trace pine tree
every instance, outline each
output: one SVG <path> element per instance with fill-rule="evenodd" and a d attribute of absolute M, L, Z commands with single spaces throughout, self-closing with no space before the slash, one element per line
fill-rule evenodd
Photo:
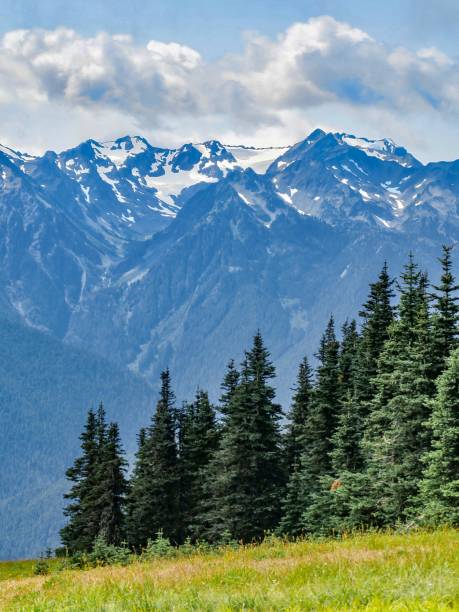
<path fill-rule="evenodd" d="M 285 437 L 285 452 L 286 464 L 290 474 L 293 470 L 298 464 L 303 448 L 303 441 L 304 429 L 309 415 L 312 392 L 312 371 L 307 358 L 305 356 L 299 367 L 296 386 L 294 392 L 291 409 L 288 415 L 288 419 L 289 423 Z"/>
<path fill-rule="evenodd" d="M 374 393 L 373 381 L 377 373 L 378 362 L 381 351 L 388 337 L 388 330 L 394 319 L 394 308 L 391 303 L 394 296 L 393 286 L 394 280 L 390 278 L 386 262 L 383 267 L 376 282 L 371 284 L 369 295 L 359 314 L 363 321 L 360 340 L 358 347 L 355 370 L 355 398 L 360 405 L 360 411 L 364 414 L 368 409 L 367 402 L 373 397 Z"/>
<path fill-rule="evenodd" d="M 338 364 L 340 387 L 342 398 L 346 398 L 348 394 L 354 392 L 356 368 L 357 366 L 357 356 L 359 340 L 359 335 L 357 331 L 356 320 L 351 320 L 351 322 L 346 321 L 342 327 L 342 340 L 340 344 Z"/>
<path fill-rule="evenodd" d="M 421 497 L 423 504 L 421 511 L 421 520 L 425 523 L 433 525 L 449 524 L 455 526 L 459 526 L 459 349 L 455 349 L 447 362 L 447 368 L 438 380 L 438 393 L 433 405 L 433 409 L 429 424 L 432 434 L 432 449 L 424 456 L 426 467 L 423 480 L 421 484 Z"/>
<path fill-rule="evenodd" d="M 297 378 L 297 382 L 290 412 L 288 416 L 289 423 L 284 442 L 288 479 L 285 496 L 282 506 L 282 516 L 278 531 L 283 534 L 295 537 L 303 534 L 302 521 L 302 514 L 304 509 L 302 503 L 300 481 L 300 458 L 303 453 L 305 429 L 310 413 L 311 400 L 313 391 L 312 382 L 312 371 L 306 356 L 300 364 Z"/>
<path fill-rule="evenodd" d="M 182 532 L 181 541 L 186 537 L 190 537 L 195 541 L 199 536 L 201 531 L 199 515 L 202 511 L 205 488 L 204 479 L 206 470 L 218 447 L 219 433 L 216 418 L 215 410 L 210 401 L 206 392 L 198 389 L 194 402 L 184 406 L 181 428 L 179 457 L 180 475 L 180 496 Z"/>
<path fill-rule="evenodd" d="M 87 500 L 95 483 L 99 457 L 99 449 L 97 435 L 98 426 L 96 413 L 91 409 L 88 413 L 85 429 L 80 437 L 82 454 L 66 472 L 67 479 L 71 481 L 73 485 L 70 490 L 64 497 L 71 501 L 64 510 L 64 514 L 69 519 L 67 524 L 61 531 L 61 538 L 63 543 L 71 552 L 89 550 L 94 539 L 86 535 L 86 520 Z"/>
<path fill-rule="evenodd" d="M 126 463 L 123 457 L 118 425 L 112 422 L 108 428 L 105 441 L 102 449 L 97 477 L 98 482 L 94 490 L 97 505 L 100 513 L 99 526 L 99 533 L 103 536 L 106 543 L 118 545 L 125 539 L 124 509 L 125 499 L 127 489 L 127 482 L 125 477 Z"/>
<path fill-rule="evenodd" d="M 318 355 L 319 365 L 317 371 L 317 380 L 312 402 L 310 415 L 306 424 L 303 442 L 303 451 L 300 462 L 301 500 L 301 505 L 303 509 L 302 520 L 302 528 L 307 532 L 316 532 L 318 526 L 323 522 L 321 494 L 323 490 L 323 478 L 328 477 L 331 471 L 331 463 L 332 439 L 338 423 L 341 392 L 338 366 L 339 356 L 339 344 L 336 338 L 333 317 L 331 317 L 321 341 Z"/>
<path fill-rule="evenodd" d="M 433 287 L 435 291 L 432 295 L 434 310 L 432 337 L 432 350 L 434 365 L 433 375 L 434 380 L 443 371 L 447 359 L 452 352 L 458 345 L 459 317 L 459 306 L 457 302 L 459 298 L 455 295 L 459 288 L 452 273 L 452 262 L 451 257 L 452 247 L 443 245 L 443 256 L 439 259 L 442 269 L 442 273 L 439 285 Z"/>
<path fill-rule="evenodd" d="M 178 498 L 179 494 L 179 478 L 177 461 L 175 397 L 171 385 L 170 373 L 166 369 L 161 375 L 161 387 L 160 396 L 152 422 L 139 448 L 127 505 L 127 533 L 130 544 L 138 548 L 146 545 L 148 539 L 154 538 L 159 531 L 163 530 L 164 536 L 174 541 L 180 537 Z"/>
<path fill-rule="evenodd" d="M 274 403 L 275 390 L 267 382 L 274 377 L 275 371 L 261 337 L 258 332 L 254 339 L 252 349 L 247 353 L 243 362 L 239 383 L 224 411 L 225 417 L 220 446 L 209 468 L 212 500 L 212 510 L 203 520 L 207 537 L 214 540 L 228 533 L 235 539 L 246 541 L 261 538 L 266 530 L 274 529 L 280 519 L 280 501 L 283 492 L 284 478 L 281 456 L 281 436 L 279 422 L 281 414 L 280 406 Z"/>
<path fill-rule="evenodd" d="M 430 353 L 430 321 L 426 291 L 426 277 L 418 269 L 411 255 L 403 273 L 400 289 L 399 319 L 391 325 L 390 333 L 379 360 L 379 370 L 375 382 L 377 392 L 373 404 L 373 410 L 368 419 L 364 442 L 367 461 L 367 478 L 373 492 L 377 492 L 378 498 L 366 501 L 375 508 L 371 520 L 376 524 L 383 525 L 387 524 L 394 525 L 397 520 L 406 520 L 414 511 L 422 469 L 421 458 L 430 444 L 426 423 L 429 416 L 432 385 L 429 375 L 432 365 Z"/>
<path fill-rule="evenodd" d="M 63 497 L 74 501 L 68 505 L 64 511 L 65 516 L 69 517 L 69 522 L 61 531 L 61 538 L 64 545 L 68 547 L 70 551 L 87 551 L 91 549 L 94 542 L 101 530 L 101 505 L 97 493 L 100 482 L 100 471 L 105 450 L 107 428 L 105 418 L 105 410 L 101 402 L 96 414 L 93 410 L 89 410 L 85 429 L 80 437 L 82 454 L 66 472 L 67 478 L 74 483 L 70 491 Z"/>

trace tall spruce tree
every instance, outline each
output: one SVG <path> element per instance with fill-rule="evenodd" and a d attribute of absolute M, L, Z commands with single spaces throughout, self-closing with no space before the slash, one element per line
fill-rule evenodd
<path fill-rule="evenodd" d="M 100 463 L 97 472 L 97 485 L 94 490 L 95 498 L 100 515 L 99 522 L 99 532 L 108 544 L 118 545 L 125 540 L 125 525 L 124 508 L 127 485 L 125 474 L 127 464 L 123 456 L 123 452 L 117 423 L 111 423 L 108 427 L 104 443 L 101 450 Z"/>
<path fill-rule="evenodd" d="M 288 479 L 285 496 L 282 506 L 282 516 L 278 531 L 283 534 L 295 537 L 303 534 L 302 519 L 303 508 L 301 495 L 300 476 L 300 459 L 303 451 L 305 431 L 310 412 L 313 389 L 312 382 L 312 371 L 306 356 L 300 364 L 297 378 L 297 382 L 292 400 L 292 406 L 288 417 L 289 423 L 285 438 L 285 457 L 288 473 Z"/>
<path fill-rule="evenodd" d="M 439 285 L 432 286 L 434 290 L 432 297 L 434 311 L 432 331 L 432 345 L 431 349 L 433 357 L 433 375 L 434 380 L 443 371 L 447 359 L 458 344 L 459 320 L 459 309 L 457 292 L 459 287 L 452 272 L 452 257 L 451 259 L 452 246 L 444 246 L 442 247 L 443 253 L 439 259 L 442 269 L 442 273 Z"/>
<path fill-rule="evenodd" d="M 355 385 L 355 379 L 357 364 L 357 357 L 359 338 L 356 321 L 354 319 L 349 322 L 346 320 L 342 327 L 342 339 L 340 344 L 338 364 L 339 374 L 340 390 L 342 398 L 347 398 L 349 393 L 353 394 Z"/>
<path fill-rule="evenodd" d="M 280 502 L 283 493 L 284 477 L 282 462 L 280 425 L 281 409 L 274 401 L 275 392 L 269 381 L 275 376 L 275 370 L 261 336 L 258 332 L 254 338 L 252 349 L 246 353 L 241 369 L 240 380 L 225 408 L 221 444 L 209 468 L 210 478 L 206 481 L 211 483 L 212 509 L 202 520 L 207 538 L 215 540 L 227 535 L 246 542 L 261 538 L 266 530 L 275 529 L 280 517 Z"/>
<path fill-rule="evenodd" d="M 313 389 L 312 382 L 312 371 L 307 358 L 305 356 L 299 367 L 291 408 L 287 416 L 288 420 L 287 430 L 285 436 L 285 459 L 289 473 L 292 473 L 294 467 L 299 465 L 300 456 L 303 450 L 303 442 L 304 430 L 309 414 Z"/>
<path fill-rule="evenodd" d="M 341 395 L 339 369 L 339 343 L 336 338 L 333 317 L 330 317 L 326 330 L 322 338 L 317 356 L 319 362 L 316 385 L 311 406 L 310 415 L 306 424 L 304 436 L 303 451 L 300 462 L 300 479 L 301 485 L 300 504 L 303 510 L 302 517 L 302 529 L 306 532 L 315 532 L 323 519 L 321 504 L 321 496 L 323 489 L 323 478 L 328 476 L 331 471 L 331 461 L 332 439 L 338 423 Z"/>
<path fill-rule="evenodd" d="M 455 349 L 447 362 L 447 368 L 440 377 L 438 381 L 438 393 L 433 404 L 433 409 L 429 424 L 432 434 L 432 447 L 424 459 L 426 466 L 423 480 L 421 484 L 421 496 L 422 506 L 420 510 L 421 521 L 434 526 L 439 525 L 447 525 L 459 526 L 459 349 Z"/>
<path fill-rule="evenodd" d="M 362 328 L 356 356 L 355 377 L 354 375 L 355 385 L 354 394 L 362 414 L 369 409 L 367 402 L 374 396 L 374 388 L 373 381 L 377 373 L 378 361 L 384 344 L 388 338 L 389 328 L 394 319 L 394 308 L 391 303 L 394 296 L 393 286 L 394 282 L 389 275 L 386 261 L 385 262 L 377 281 L 371 284 L 368 297 L 359 314 L 362 320 Z"/>
<path fill-rule="evenodd" d="M 411 254 L 402 274 L 400 287 L 399 319 L 391 326 L 389 338 L 386 342 L 379 361 L 379 368 L 375 383 L 377 392 L 373 404 L 373 410 L 368 419 L 364 442 L 367 461 L 367 490 L 372 498 L 367 500 L 367 506 L 373 506 L 371 521 L 378 525 L 394 525 L 397 520 L 406 520 L 411 516 L 415 508 L 422 468 L 421 458 L 429 446 L 429 437 L 426 424 L 429 415 L 432 392 L 432 382 L 429 375 L 432 365 L 430 350 L 431 329 L 426 290 L 426 277 L 419 270 Z"/>
<path fill-rule="evenodd" d="M 210 402 L 207 392 L 198 389 L 193 404 L 185 404 L 181 427 L 179 454 L 180 478 L 180 518 L 182 526 L 182 540 L 186 537 L 196 540 L 201 535 L 200 516 L 203 508 L 206 491 L 204 482 L 206 470 L 217 449 L 219 440 L 219 430 L 217 425 L 215 409 Z"/>
<path fill-rule="evenodd" d="M 92 533 L 88 532 L 88 527 L 93 527 L 88 520 L 88 515 L 93 513 L 89 501 L 92 496 L 92 492 L 97 483 L 97 473 L 99 464 L 100 454 L 98 435 L 99 425 L 96 413 L 91 409 L 88 413 L 85 428 L 80 437 L 82 453 L 80 457 L 75 460 L 74 465 L 67 470 L 66 475 L 68 480 L 74 484 L 64 498 L 71 501 L 64 510 L 64 514 L 68 519 L 68 524 L 60 531 L 62 543 L 72 552 L 90 550 L 97 533 L 97 529 Z"/>
<path fill-rule="evenodd" d="M 175 396 L 172 389 L 169 369 L 161 373 L 161 387 L 160 396 L 152 422 L 139 448 L 127 504 L 127 533 L 129 543 L 137 548 L 145 546 L 148 540 L 154 538 L 159 531 L 163 530 L 164 536 L 176 542 L 180 536 L 179 513 L 179 477 L 177 461 Z"/>

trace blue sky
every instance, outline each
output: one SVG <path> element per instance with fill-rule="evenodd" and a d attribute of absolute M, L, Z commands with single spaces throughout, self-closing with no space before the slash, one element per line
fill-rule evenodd
<path fill-rule="evenodd" d="M 213 59 L 232 51 L 240 51 L 243 47 L 243 31 L 252 30 L 274 36 L 294 22 L 326 14 L 351 23 L 383 42 L 406 45 L 411 47 L 440 45 L 445 52 L 458 53 L 459 25 L 459 3 L 455 0 L 232 0 L 80 0 L 73 2 L 60 0 L 2 0 L 0 8 L 0 32 L 18 28 L 40 27 L 51 29 L 63 24 L 86 35 L 92 35 L 101 30 L 113 33 L 129 33 L 141 42 L 153 38 L 166 42 L 174 40 L 198 49 L 206 58 Z"/>
<path fill-rule="evenodd" d="M 11 119 L 0 127 L 0 142 L 31 150 L 67 147 L 86 137 L 112 138 L 126 131 L 138 131 L 162 145 L 213 137 L 250 142 L 261 146 L 295 141 L 315 126 L 376 137 L 388 136 L 408 147 L 423 160 L 459 157 L 458 107 L 459 3 L 455 1 L 369 0 L 233 0 L 228 2 L 205 0 L 80 0 L 76 2 L 57 0 L 1 0 L 0 7 L 0 108 Z M 23 35 L 13 34 L 18 29 L 27 30 Z M 119 39 L 118 34 L 129 35 L 130 39 Z"/>

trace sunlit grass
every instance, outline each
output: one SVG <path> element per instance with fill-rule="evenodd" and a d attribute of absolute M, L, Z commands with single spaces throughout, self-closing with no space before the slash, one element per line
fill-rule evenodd
<path fill-rule="evenodd" d="M 233 550 L 229 548 L 217 553 L 198 553 L 188 556 L 134 563 L 125 567 L 98 568 L 85 571 L 67 570 L 44 576 L 31 577 L 30 562 L 18 562 L 23 568 L 0 582 L 0 610 L 51 610 L 111 610 L 255 610 L 259 611 L 280 610 L 300 611 L 305 610 L 363 610 L 426 611 L 459 610 L 459 531 L 443 530 L 431 533 L 420 532 L 407 535 L 383 534 L 366 534 L 339 541 L 305 541 L 292 544 L 273 539 L 261 545 Z"/>

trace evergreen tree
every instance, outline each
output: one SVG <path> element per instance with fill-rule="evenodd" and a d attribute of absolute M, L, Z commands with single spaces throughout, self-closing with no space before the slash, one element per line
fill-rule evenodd
<path fill-rule="evenodd" d="M 435 379 L 443 370 L 447 359 L 451 353 L 458 345 L 459 306 L 457 303 L 458 299 L 456 293 L 459 289 L 452 272 L 452 262 L 451 257 L 452 247 L 443 245 L 443 255 L 439 259 L 442 269 L 442 273 L 439 285 L 433 287 L 435 291 L 432 296 L 434 311 L 432 337 L 432 351 L 434 363 L 433 378 Z"/>
<path fill-rule="evenodd" d="M 288 471 L 288 480 L 285 497 L 282 506 L 282 516 L 279 528 L 280 533 L 295 537 L 303 534 L 302 521 L 302 515 L 303 511 L 300 482 L 300 458 L 303 451 L 306 424 L 309 417 L 311 400 L 313 391 L 312 382 L 312 371 L 306 356 L 300 364 L 297 378 L 297 382 L 290 412 L 288 416 L 289 423 L 285 438 L 285 454 Z"/>
<path fill-rule="evenodd" d="M 366 501 L 374 507 L 372 521 L 377 524 L 395 524 L 397 520 L 406 520 L 414 510 L 422 468 L 421 458 L 429 445 L 429 437 L 426 424 L 429 415 L 432 392 L 432 383 L 429 376 L 432 366 L 430 351 L 431 330 L 426 291 L 426 278 L 418 269 L 411 255 L 403 273 L 400 289 L 399 319 L 391 325 L 390 333 L 379 360 L 379 370 L 375 382 L 377 392 L 373 404 L 373 411 L 369 416 L 364 442 L 367 459 L 367 482 L 371 482 L 371 492 L 377 491 L 378 498 Z"/>
<path fill-rule="evenodd" d="M 88 533 L 88 513 L 92 510 L 88 505 L 88 501 L 97 482 L 97 471 L 99 463 L 100 452 L 98 440 L 98 420 L 95 412 L 91 409 L 88 413 L 85 429 L 80 437 L 82 454 L 66 472 L 67 479 L 73 483 L 70 490 L 64 497 L 71 501 L 64 510 L 64 514 L 68 519 L 68 523 L 61 531 L 61 539 L 63 543 L 71 552 L 89 550 L 97 533 L 97 528 L 93 534 Z"/>
<path fill-rule="evenodd" d="M 421 486 L 421 496 L 424 506 L 421 511 L 421 520 L 426 523 L 434 525 L 448 524 L 459 527 L 459 349 L 455 349 L 447 362 L 447 368 L 440 377 L 438 383 L 438 393 L 433 405 L 433 410 L 429 424 L 432 432 L 432 447 L 425 457 L 426 468 Z"/>
<path fill-rule="evenodd" d="M 359 338 L 357 330 L 356 320 L 350 322 L 346 321 L 342 327 L 342 340 L 340 344 L 338 364 L 339 374 L 340 391 L 343 398 L 347 397 L 349 393 L 354 393 L 355 377 L 357 362 L 357 357 Z"/>
<path fill-rule="evenodd" d="M 341 394 L 338 363 L 339 359 L 339 344 L 336 338 L 333 317 L 331 317 L 321 341 L 318 355 L 319 365 L 317 371 L 317 380 L 311 405 L 311 412 L 305 427 L 303 442 L 303 451 L 300 462 L 301 506 L 303 510 L 302 519 L 302 528 L 307 532 L 313 532 L 317 530 L 317 525 L 323 521 L 320 496 L 323 489 L 323 478 L 328 476 L 331 471 L 331 462 L 332 440 L 338 421 Z"/>
<path fill-rule="evenodd" d="M 174 541 L 180 537 L 178 498 L 179 494 L 179 478 L 177 462 L 175 397 L 171 385 L 170 373 L 166 369 L 161 375 L 161 387 L 160 396 L 152 422 L 145 436 L 141 440 L 127 504 L 127 533 L 129 542 L 137 548 L 145 546 L 148 540 L 155 537 L 159 530 L 163 530 L 164 536 Z"/>
<path fill-rule="evenodd" d="M 123 457 L 118 425 L 112 422 L 108 428 L 105 441 L 102 449 L 97 477 L 98 482 L 94 490 L 95 496 L 95 502 L 98 506 L 100 514 L 99 525 L 99 532 L 108 544 L 120 545 L 125 536 L 124 513 L 125 498 L 127 490 L 127 482 L 125 477 L 126 463 Z"/>
<path fill-rule="evenodd" d="M 217 449 L 219 438 L 219 433 L 216 420 L 215 410 L 209 400 L 208 395 L 205 391 L 198 390 L 193 404 L 185 405 L 181 428 L 179 461 L 180 467 L 181 489 L 181 520 L 183 532 L 181 538 L 190 537 L 195 540 L 201 533 L 199 516 L 202 510 L 202 505 L 205 494 L 205 471 L 214 455 Z"/>
<path fill-rule="evenodd" d="M 294 467 L 298 465 L 303 448 L 303 442 L 304 430 L 309 414 L 313 387 L 312 386 L 312 371 L 307 358 L 305 356 L 299 367 L 296 386 L 294 392 L 291 409 L 288 415 L 289 422 L 285 438 L 285 452 L 286 462 L 289 472 L 293 471 Z"/>
<path fill-rule="evenodd" d="M 276 374 L 261 336 L 259 332 L 254 338 L 252 349 L 245 356 L 239 382 L 224 412 L 225 417 L 220 446 L 209 468 L 208 480 L 212 497 L 212 509 L 202 520 L 207 538 L 215 540 L 227 534 L 236 539 L 246 541 L 261 538 L 266 530 L 274 529 L 280 517 L 280 501 L 283 492 L 284 478 L 281 456 L 281 437 L 279 424 L 281 409 L 274 401 L 275 392 L 269 381 Z"/>
<path fill-rule="evenodd" d="M 368 405 L 364 404 L 372 398 L 374 392 L 373 380 L 377 373 L 378 362 L 381 351 L 388 337 L 388 330 L 394 319 L 394 308 L 391 303 L 394 296 L 393 286 L 394 280 L 390 278 L 386 262 L 383 267 L 376 282 L 371 284 L 369 295 L 359 314 L 363 321 L 360 340 L 357 353 L 357 362 L 355 368 L 355 397 L 360 406 L 360 411 L 363 413 L 368 410 Z"/>

